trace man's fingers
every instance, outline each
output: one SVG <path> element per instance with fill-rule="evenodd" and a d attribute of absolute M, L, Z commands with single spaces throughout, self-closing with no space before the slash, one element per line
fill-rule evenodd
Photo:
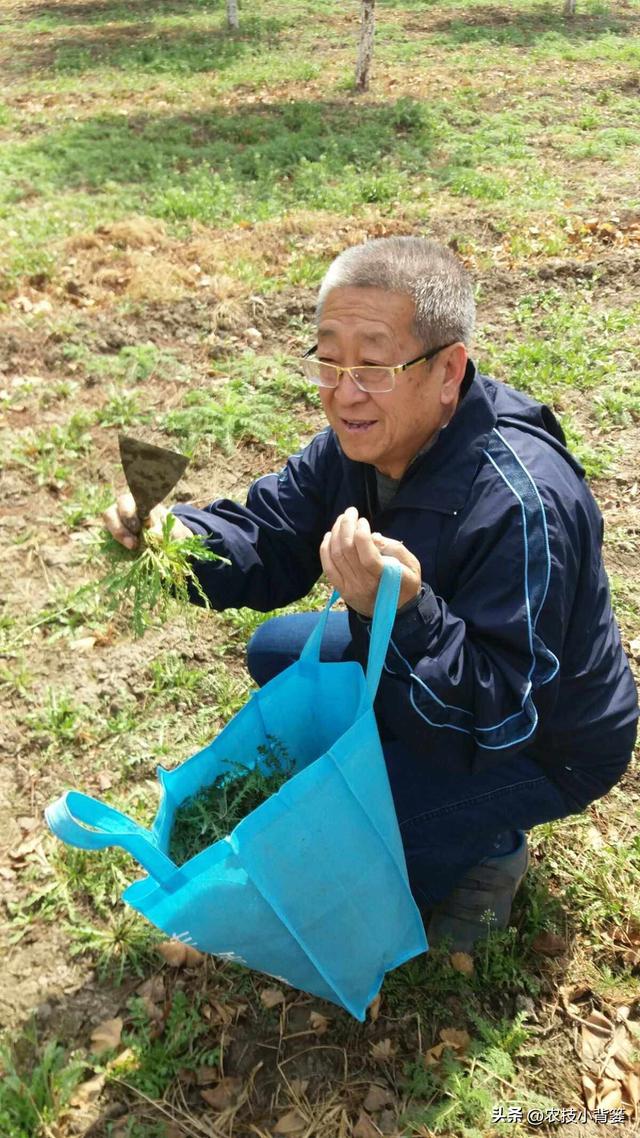
<path fill-rule="evenodd" d="M 337 518 L 332 528 L 330 547 L 332 558 L 340 563 L 352 555 L 354 534 L 358 518 L 357 510 L 353 507 L 349 507 L 344 513 Z"/>
<path fill-rule="evenodd" d="M 134 534 L 132 527 L 135 514 L 135 503 L 133 503 L 134 515 L 122 514 L 120 508 L 121 498 L 103 513 L 102 518 L 107 529 L 119 543 L 130 549 L 136 548 L 138 544 L 138 539 Z M 139 519 L 138 524 L 139 531 Z"/>
<path fill-rule="evenodd" d="M 136 534 L 140 533 L 141 525 L 140 518 L 138 517 L 136 504 L 132 494 L 127 492 L 119 496 L 115 504 L 120 518 L 124 525 L 131 533 Z"/>
<path fill-rule="evenodd" d="M 145 529 L 149 530 L 154 534 L 158 536 L 162 536 L 163 524 L 168 512 L 167 508 L 161 505 L 156 505 L 151 511 L 145 522 Z M 175 526 L 179 524 L 177 518 L 174 527 L 174 536 L 180 536 L 175 533 Z"/>
<path fill-rule="evenodd" d="M 403 566 L 413 567 L 416 563 L 416 559 L 413 553 L 400 541 L 392 539 L 386 538 L 379 534 L 373 534 L 373 540 L 376 547 L 381 555 L 395 557 Z"/>
<path fill-rule="evenodd" d="M 320 557 L 323 570 L 330 584 L 335 588 L 342 590 L 342 579 L 335 564 L 330 551 L 332 536 L 332 532 L 327 532 L 324 537 L 320 547 Z"/>
<path fill-rule="evenodd" d="M 354 549 L 357 554 L 359 562 L 364 570 L 378 576 L 382 569 L 383 564 L 381 554 L 373 540 L 367 519 L 361 517 L 356 527 L 354 539 Z"/>

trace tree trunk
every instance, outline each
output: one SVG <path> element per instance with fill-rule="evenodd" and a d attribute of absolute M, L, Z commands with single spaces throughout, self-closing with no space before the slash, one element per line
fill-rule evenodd
<path fill-rule="evenodd" d="M 360 37 L 355 79 L 356 91 L 366 91 L 369 86 L 370 67 L 373 54 L 375 22 L 375 0 L 361 0 L 361 24 Z"/>
<path fill-rule="evenodd" d="M 227 0 L 227 15 L 228 27 L 233 30 L 239 30 L 239 20 L 237 0 Z"/>
<path fill-rule="evenodd" d="M 575 16 L 576 8 L 576 0 L 565 0 L 564 5 L 563 12 L 564 18 L 572 18 Z"/>

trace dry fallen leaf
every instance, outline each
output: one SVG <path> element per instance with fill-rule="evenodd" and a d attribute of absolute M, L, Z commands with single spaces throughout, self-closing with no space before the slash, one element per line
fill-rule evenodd
<path fill-rule="evenodd" d="M 169 966 L 177 968 L 190 967 L 194 967 L 200 965 L 206 957 L 196 949 L 177 940 L 171 940 L 162 943 L 157 946 L 158 951 Z"/>
<path fill-rule="evenodd" d="M 293 1077 L 288 1083 L 292 1095 L 300 1096 L 305 1094 L 308 1088 L 310 1080 L 308 1079 Z"/>
<path fill-rule="evenodd" d="M 94 646 L 96 642 L 96 637 L 91 636 L 70 640 L 69 645 L 70 649 L 75 651 L 84 652 L 91 650 Z"/>
<path fill-rule="evenodd" d="M 39 818 L 31 816 L 19 816 L 16 820 L 19 827 L 25 834 L 30 833 L 38 827 L 41 821 Z"/>
<path fill-rule="evenodd" d="M 552 957 L 560 956 L 566 954 L 567 948 L 564 938 L 550 931 L 538 933 L 531 945 L 532 950 L 537 954 Z"/>
<path fill-rule="evenodd" d="M 17 861 L 36 851 L 42 845 L 42 833 L 39 831 L 29 836 L 19 844 L 15 850 L 9 851 L 9 857 L 13 860 Z"/>
<path fill-rule="evenodd" d="M 219 1080 L 220 1078 L 220 1072 L 218 1067 L 206 1066 L 198 1067 L 195 1073 L 195 1081 L 198 1086 L 206 1086 Z"/>
<path fill-rule="evenodd" d="M 370 1050 L 372 1058 L 377 1062 L 384 1062 L 392 1058 L 395 1053 L 395 1049 L 390 1038 L 386 1038 L 382 1040 L 372 1043 Z"/>
<path fill-rule="evenodd" d="M 264 988 L 260 994 L 260 998 L 265 1008 L 270 1009 L 280 1004 L 285 1004 L 285 997 L 283 992 L 281 989 L 273 988 Z"/>
<path fill-rule="evenodd" d="M 372 1022 L 376 1022 L 379 1016 L 381 1003 L 381 995 L 379 992 L 374 998 L 368 1007 L 369 1017 Z"/>
<path fill-rule="evenodd" d="M 601 1013 L 594 1010 L 589 1016 L 587 1020 L 582 1023 L 581 1033 L 582 1037 L 582 1058 L 587 1061 L 597 1059 L 602 1053 L 612 1036 L 613 1026 L 609 1020 Z"/>
<path fill-rule="evenodd" d="M 132 1048 L 126 1048 L 106 1064 L 109 1070 L 116 1070 L 130 1064 L 136 1068 L 139 1064 L 138 1058 Z"/>
<path fill-rule="evenodd" d="M 143 999 L 147 999 L 155 1003 L 159 1003 L 165 999 L 165 984 L 162 975 L 159 974 L 151 977 L 138 986 L 136 991 Z"/>
<path fill-rule="evenodd" d="M 219 1111 L 227 1109 L 233 1103 L 240 1091 L 242 1086 L 242 1081 L 240 1078 L 226 1077 L 219 1082 L 215 1088 L 202 1090 L 200 1092 L 201 1098 L 211 1107 Z"/>
<path fill-rule="evenodd" d="M 630 1071 L 625 1076 L 622 1082 L 623 1096 L 625 1103 L 635 1111 L 640 1104 L 640 1072 Z"/>
<path fill-rule="evenodd" d="M 331 1022 L 329 1018 L 316 1011 L 311 1011 L 309 1018 L 309 1024 L 311 1029 L 318 1035 L 324 1034 L 328 1029 Z"/>
<path fill-rule="evenodd" d="M 165 1127 L 164 1138 L 186 1138 L 186 1132 L 178 1125 L 174 1123 L 165 1123 Z"/>
<path fill-rule="evenodd" d="M 91 1037 L 91 1048 L 94 1054 L 100 1055 L 104 1052 L 115 1049 L 120 1043 L 123 1025 L 123 1020 L 119 1016 L 105 1021 L 93 1030 Z"/>
<path fill-rule="evenodd" d="M 368 1112 L 374 1112 L 379 1111 L 390 1105 L 394 1102 L 394 1098 L 393 1094 L 388 1088 L 375 1084 L 371 1084 L 368 1089 L 363 1105 L 364 1110 Z"/>
<path fill-rule="evenodd" d="M 446 1045 L 458 1051 L 465 1051 L 471 1041 L 471 1037 L 467 1031 L 463 1029 L 445 1028 L 440 1031 L 440 1040 Z"/>
<path fill-rule="evenodd" d="M 588 1110 L 591 1111 L 595 1109 L 596 1103 L 596 1098 L 597 1082 L 589 1075 L 585 1073 L 582 1076 L 582 1083 L 585 1102 Z"/>
<path fill-rule="evenodd" d="M 597 1092 L 597 1106 L 609 1110 L 618 1108 L 622 1106 L 622 1095 L 620 1086 L 617 1081 L 609 1079 L 603 1079 L 599 1081 Z"/>
<path fill-rule="evenodd" d="M 233 1021 L 234 1017 L 234 1011 L 232 1007 L 219 1001 L 213 1001 L 203 1009 L 203 1016 L 210 1022 L 215 1025 L 229 1026 Z"/>
<path fill-rule="evenodd" d="M 450 963 L 453 969 L 465 975 L 472 975 L 474 971 L 474 965 L 472 957 L 468 953 L 462 952 L 454 952 L 450 958 Z"/>
<path fill-rule="evenodd" d="M 79 1085 L 74 1092 L 69 1104 L 73 1107 L 83 1107 L 97 1099 L 104 1086 L 106 1078 L 106 1074 L 101 1074 L 95 1076 L 91 1079 Z"/>
<path fill-rule="evenodd" d="M 353 1130 L 353 1138 L 380 1138 L 382 1133 L 365 1111 L 361 1110 Z"/>
<path fill-rule="evenodd" d="M 307 1123 L 300 1113 L 296 1110 L 291 1110 L 280 1118 L 273 1128 L 275 1134 L 295 1134 L 300 1132 L 307 1128 Z"/>
<path fill-rule="evenodd" d="M 426 1067 L 436 1066 L 441 1060 L 445 1047 L 445 1043 L 439 1043 L 430 1048 L 424 1055 L 424 1063 Z"/>

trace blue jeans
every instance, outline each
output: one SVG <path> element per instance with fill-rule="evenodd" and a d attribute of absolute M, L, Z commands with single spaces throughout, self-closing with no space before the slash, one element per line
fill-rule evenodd
<path fill-rule="evenodd" d="M 412 753 L 400 740 L 383 736 L 383 749 L 406 857 L 411 889 L 420 908 L 429 908 L 446 897 L 466 871 L 502 847 L 505 831 L 524 830 L 578 811 L 585 803 L 570 799 L 525 749 L 482 773 L 465 775 L 429 765 L 428 756 Z M 248 644 L 248 670 L 260 687 L 296 660 L 318 619 L 316 612 L 275 617 L 260 626 Z M 351 642 L 346 612 L 330 613 L 320 657 L 326 663 L 344 659 Z"/>

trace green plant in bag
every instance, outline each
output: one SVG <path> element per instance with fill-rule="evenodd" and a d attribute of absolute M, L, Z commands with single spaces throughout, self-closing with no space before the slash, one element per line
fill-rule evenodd
<path fill-rule="evenodd" d="M 194 589 L 206 608 L 209 602 L 199 582 L 193 566 L 193 561 L 227 561 L 207 548 L 201 535 L 178 539 L 172 535 L 176 517 L 168 512 L 163 522 L 161 535 L 143 529 L 139 550 L 127 550 L 108 533 L 101 541 L 101 552 L 112 568 L 98 583 L 98 589 L 109 610 L 114 612 L 130 605 L 133 633 L 138 638 L 151 626 L 153 614 L 165 620 L 173 602 L 188 604 L 190 599 L 190 587 Z"/>
<path fill-rule="evenodd" d="M 269 735 L 269 746 L 262 745 L 256 748 L 263 762 L 252 768 L 238 762 L 228 763 L 229 770 L 216 778 L 212 784 L 184 801 L 176 811 L 170 839 L 170 856 L 176 865 L 181 865 L 212 844 L 223 838 L 245 817 L 275 793 L 291 777 L 295 766 L 283 744 Z"/>

